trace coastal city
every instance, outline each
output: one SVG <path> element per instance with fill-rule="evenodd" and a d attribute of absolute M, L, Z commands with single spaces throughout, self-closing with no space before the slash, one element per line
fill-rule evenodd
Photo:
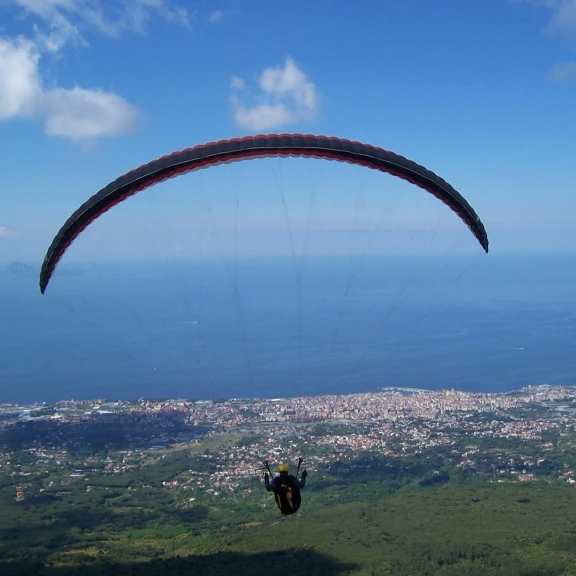
<path fill-rule="evenodd" d="M 554 459 L 572 445 L 576 420 L 576 388 L 539 385 L 507 393 L 496 394 L 388 388 L 375 393 L 271 399 L 242 399 L 193 401 L 182 399 L 123 401 L 73 400 L 28 406 L 0 405 L 0 482 L 3 477 L 1 494 L 19 501 L 41 493 L 60 498 L 74 490 L 91 491 L 120 487 L 132 491 L 156 482 L 162 489 L 176 491 L 190 503 L 203 498 L 222 498 L 251 494 L 261 483 L 263 461 L 295 463 L 302 456 L 308 471 L 326 475 L 335 470 L 349 472 L 363 459 L 376 456 L 389 462 L 433 460 L 437 469 L 445 465 L 465 475 L 482 477 L 489 482 L 524 482 L 544 477 L 575 484 L 576 462 L 573 467 L 568 453 L 560 464 Z M 431 471 L 442 478 L 441 470 Z"/>

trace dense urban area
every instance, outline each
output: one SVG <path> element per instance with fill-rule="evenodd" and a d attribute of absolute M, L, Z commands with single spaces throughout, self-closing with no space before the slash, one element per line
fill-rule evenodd
<path fill-rule="evenodd" d="M 140 400 L 136 402 L 99 400 L 58 402 L 53 405 L 0 405 L 0 426 L 4 433 L 10 432 L 10 443 L 0 444 L 0 474 L 23 479 L 14 497 L 21 500 L 31 488 L 40 493 L 55 485 L 51 480 L 41 486 L 32 480 L 39 476 L 48 478 L 56 471 L 70 471 L 69 480 L 59 480 L 65 485 L 80 478 L 91 491 L 90 478 L 106 475 L 117 475 L 144 468 L 170 449 L 201 447 L 207 439 L 238 437 L 240 442 L 222 446 L 216 451 L 207 448 L 202 456 L 216 462 L 216 470 L 210 474 L 191 471 L 177 478 L 166 478 L 164 485 L 170 488 L 178 487 L 224 497 L 260 474 L 263 460 L 291 462 L 304 455 L 309 469 L 352 460 L 360 454 L 368 452 L 400 458 L 422 454 L 432 449 L 459 445 L 466 439 L 467 447 L 441 452 L 461 468 L 481 475 L 489 473 L 521 481 L 532 480 L 549 453 L 558 443 L 547 440 L 551 433 L 560 437 L 574 432 L 576 405 L 576 388 L 537 386 L 506 394 L 477 394 L 454 391 L 437 391 L 389 389 L 379 393 L 262 400 L 233 399 L 224 401 Z M 481 439 L 509 439 L 537 441 L 538 458 L 506 453 L 502 448 L 492 448 L 493 459 L 481 451 Z M 557 477 L 574 483 L 574 471 L 559 469 Z"/>
<path fill-rule="evenodd" d="M 1 523 L 0 564 L 18 573 L 24 560 L 29 573 L 52 573 L 45 570 L 95 563 L 105 557 L 148 563 L 147 567 L 174 555 L 199 558 L 210 552 L 230 550 L 235 538 L 253 538 L 264 526 L 286 526 L 308 515 L 308 521 L 347 506 L 373 511 L 379 507 L 413 497 L 428 498 L 438 490 L 435 505 L 449 494 L 472 490 L 464 500 L 504 502 L 508 493 L 514 506 L 532 503 L 536 491 L 546 488 L 547 497 L 565 499 L 561 515 L 572 518 L 576 500 L 576 388 L 541 385 L 501 394 L 385 388 L 376 393 L 292 398 L 198 401 L 185 399 L 71 400 L 47 404 L 0 406 L 0 499 Z M 263 490 L 263 462 L 290 464 L 292 473 L 300 456 L 309 474 L 301 511 L 295 517 L 281 518 L 272 497 Z M 505 574 L 506 560 L 491 560 L 494 574 Z M 469 561 L 486 571 L 482 555 Z M 526 507 L 517 511 L 525 522 Z M 565 556 L 565 562 L 576 561 L 576 556 Z M 188 565 L 187 570 L 199 570 L 198 565 Z"/>

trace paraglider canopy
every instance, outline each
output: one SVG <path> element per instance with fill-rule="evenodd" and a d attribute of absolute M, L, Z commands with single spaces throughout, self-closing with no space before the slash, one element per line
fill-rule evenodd
<path fill-rule="evenodd" d="M 418 164 L 387 150 L 358 142 L 333 137 L 293 134 L 251 136 L 209 143 L 163 156 L 128 173 L 107 185 L 84 203 L 69 217 L 53 240 L 44 259 L 40 276 L 40 291 L 44 293 L 56 266 L 66 250 L 82 231 L 107 210 L 140 191 L 165 180 L 196 170 L 224 163 L 267 157 L 306 157 L 346 162 L 384 172 L 419 186 L 449 206 L 468 226 L 484 250 L 488 253 L 488 237 L 483 224 L 471 206 L 453 187 L 440 177 Z"/>

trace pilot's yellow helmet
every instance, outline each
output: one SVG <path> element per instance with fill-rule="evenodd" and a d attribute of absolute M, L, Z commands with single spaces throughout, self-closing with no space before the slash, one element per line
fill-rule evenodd
<path fill-rule="evenodd" d="M 289 469 L 287 464 L 283 464 L 285 463 L 281 464 L 280 464 L 279 468 L 279 472 L 282 473 L 287 473 Z"/>

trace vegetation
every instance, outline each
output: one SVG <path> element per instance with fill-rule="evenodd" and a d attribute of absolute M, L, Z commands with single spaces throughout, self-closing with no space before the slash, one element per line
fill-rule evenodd
<path fill-rule="evenodd" d="M 389 431 L 386 444 L 378 443 L 380 422 L 332 420 L 296 426 L 256 422 L 216 428 L 176 412 L 143 415 L 131 411 L 63 422 L 44 413 L 32 421 L 9 421 L 0 433 L 0 575 L 29 574 L 47 576 L 118 574 L 296 575 L 525 576 L 567 576 L 576 573 L 576 434 L 572 414 L 567 412 L 559 426 L 556 408 L 539 406 L 539 431 L 527 416 L 536 412 L 531 404 L 526 411 L 470 412 L 455 420 L 449 413 L 444 420 L 414 419 Z M 258 467 L 269 446 L 276 461 L 306 452 L 309 474 L 301 511 L 292 517 L 281 517 L 271 494 L 264 491 Z"/>
<path fill-rule="evenodd" d="M 177 492 L 164 490 L 152 479 L 163 470 L 175 471 L 182 462 L 177 453 L 170 459 L 161 459 L 152 468 L 149 480 L 111 476 L 87 493 L 82 483 L 70 484 L 69 494 L 43 493 L 20 502 L 3 497 L 0 524 L 0 568 L 2 575 L 19 574 L 65 575 L 81 574 L 253 574 L 450 575 L 562 575 L 576 572 L 576 493 L 571 485 L 551 480 L 519 483 L 488 481 L 468 483 L 443 471 L 438 474 L 407 462 L 402 468 L 388 466 L 377 458 L 357 460 L 350 466 L 336 464 L 328 470 L 310 475 L 301 512 L 293 517 L 281 518 L 269 494 L 265 493 L 255 479 L 250 481 L 255 491 L 247 497 L 184 503 Z M 153 482 L 143 489 L 142 481 Z"/>

